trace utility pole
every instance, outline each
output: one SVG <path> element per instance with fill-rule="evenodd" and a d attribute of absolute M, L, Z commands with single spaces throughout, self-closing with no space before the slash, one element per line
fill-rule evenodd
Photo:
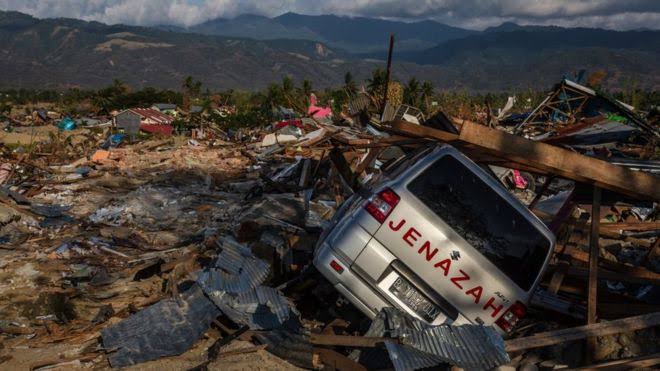
<path fill-rule="evenodd" d="M 382 107 L 381 116 L 383 112 L 384 114 L 385 107 L 387 103 L 388 98 L 389 80 L 390 82 L 391 70 L 392 56 L 394 44 L 394 40 L 395 36 L 394 33 L 391 33 L 390 36 L 389 48 L 387 64 L 386 75 L 385 86 Z"/>

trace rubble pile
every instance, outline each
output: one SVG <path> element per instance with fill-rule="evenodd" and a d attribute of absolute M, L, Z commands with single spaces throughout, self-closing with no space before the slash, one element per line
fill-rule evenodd
<path fill-rule="evenodd" d="M 633 108 L 566 79 L 531 114 L 510 113 L 512 103 L 482 124 L 434 113 L 428 118 L 417 108 L 389 103 L 377 114 L 369 97 L 360 94 L 339 114 L 313 100 L 305 115 L 281 107 L 282 120 L 260 125 L 257 129 L 225 130 L 211 127 L 194 132 L 194 138 L 175 136 L 149 122 L 152 137 L 143 139 L 117 125 L 57 129 L 58 133 L 29 151 L 2 147 L 0 182 L 0 367 L 10 369 L 53 369 L 126 367 L 180 369 L 412 369 L 455 366 L 467 369 L 559 369 L 586 365 L 640 367 L 658 365 L 660 312 L 660 181 L 657 175 L 658 123 L 635 112 Z M 555 249 L 528 306 L 528 314 L 504 337 L 492 327 L 477 324 L 432 326 L 398 309 L 385 308 L 371 321 L 347 301 L 311 264 L 318 241 L 337 222 L 337 211 L 387 176 L 385 168 L 414 152 L 449 144 L 487 171 L 556 235 Z M 118 117 L 142 114 L 142 121 L 154 117 L 153 108 L 122 111 Z M 447 219 L 470 219 L 468 212 L 447 209 Z M 455 190 L 451 196 L 471 197 Z M 56 116 L 48 112 L 34 120 Z"/>

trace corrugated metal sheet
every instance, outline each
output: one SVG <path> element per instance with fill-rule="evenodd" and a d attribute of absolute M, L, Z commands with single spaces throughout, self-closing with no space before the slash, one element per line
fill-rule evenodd
<path fill-rule="evenodd" d="M 415 331 L 402 338 L 402 342 L 426 353 L 440 357 L 447 362 L 469 370 L 488 370 L 510 362 L 509 356 L 505 350 L 503 340 L 492 327 L 476 325 L 468 325 L 456 326 L 443 325 L 431 327 L 422 331 Z"/>
<path fill-rule="evenodd" d="M 290 318 L 290 306 L 286 299 L 276 290 L 270 287 L 260 286 L 251 291 L 238 295 L 231 305 L 236 311 L 241 312 L 246 324 L 252 329 L 268 329 L 277 328 Z"/>
<path fill-rule="evenodd" d="M 387 307 L 382 309 L 372 323 L 370 327 L 364 336 L 373 337 L 400 337 L 412 331 L 421 331 L 430 327 L 431 326 L 406 314 L 395 308 L 391 307 Z"/>
<path fill-rule="evenodd" d="M 234 241 L 230 241 L 222 244 L 223 248 L 216 261 L 215 266 L 218 269 L 209 269 L 205 270 L 198 275 L 197 282 L 205 291 L 210 296 L 214 298 L 223 297 L 222 293 L 239 294 L 250 291 L 262 283 L 269 273 L 269 267 L 267 263 L 253 256 L 251 252 L 246 248 Z"/>
<path fill-rule="evenodd" d="M 491 327 L 474 325 L 452 326 L 448 325 L 432 326 L 413 317 L 395 308 L 384 308 L 373 321 L 365 336 L 378 337 L 391 337 L 401 339 L 403 344 L 398 346 L 386 344 L 390 359 L 396 370 L 413 370 L 437 365 L 441 363 L 450 363 L 469 370 L 487 370 L 510 362 L 508 355 L 504 349 L 504 342 L 500 335 Z M 369 360 L 368 353 L 355 351 L 350 357 L 355 360 Z"/>
<path fill-rule="evenodd" d="M 236 323 L 248 325 L 252 329 L 266 329 L 279 328 L 291 318 L 292 308 L 287 300 L 276 289 L 261 285 L 267 276 L 270 268 L 267 263 L 255 257 L 249 249 L 231 238 L 224 237 L 219 239 L 218 246 L 222 249 L 215 263 L 215 268 L 208 269 L 200 273 L 197 278 L 197 282 L 211 300 L 220 308 L 223 313 Z"/>
<path fill-rule="evenodd" d="M 414 370 L 424 368 L 429 368 L 437 365 L 443 363 L 443 359 L 425 352 L 416 349 L 406 345 L 397 344 L 393 342 L 384 342 L 391 361 L 396 371 L 409 370 Z"/>
<path fill-rule="evenodd" d="M 167 125 L 171 124 L 173 121 L 172 117 L 153 109 L 147 108 L 133 108 L 128 110 L 139 115 L 144 119 L 152 121 L 154 124 Z"/>
<path fill-rule="evenodd" d="M 208 300 L 197 286 L 193 286 L 177 298 L 166 299 L 144 309 L 118 323 L 105 328 L 101 332 L 103 346 L 109 350 L 115 350 L 107 356 L 112 367 L 123 367 L 168 356 L 173 356 L 187 351 L 208 329 L 210 324 L 220 313 L 215 305 Z"/>

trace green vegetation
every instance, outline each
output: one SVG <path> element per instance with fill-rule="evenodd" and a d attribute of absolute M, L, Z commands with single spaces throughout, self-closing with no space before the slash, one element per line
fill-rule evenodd
<path fill-rule="evenodd" d="M 174 103 L 188 113 L 193 106 L 201 107 L 201 112 L 186 114 L 177 118 L 174 124 L 180 130 L 201 124 L 201 116 L 223 128 L 251 127 L 272 121 L 274 117 L 273 112 L 279 107 L 289 107 L 301 112 L 306 112 L 311 92 L 317 96 L 320 105 L 330 105 L 337 113 L 362 89 L 379 103 L 385 88 L 386 71 L 380 68 L 373 71 L 361 89 L 349 71 L 345 75 L 343 85 L 336 88 L 327 88 L 323 90 L 314 90 L 312 81 L 305 79 L 298 85 L 290 76 L 284 75 L 280 83 L 272 83 L 265 90 L 253 92 L 236 90 L 212 91 L 204 87 L 203 83 L 189 76 L 181 83 L 181 91 L 163 90 L 152 88 L 133 90 L 128 84 L 116 79 L 112 84 L 99 90 L 88 90 L 70 89 L 65 91 L 24 89 L 0 91 L 0 114 L 8 115 L 12 107 L 28 105 L 34 107 L 47 103 L 55 105 L 60 112 L 66 115 L 91 115 L 104 114 L 132 107 L 148 107 L 156 103 Z M 399 83 L 402 89 L 403 103 L 418 107 L 428 115 L 439 109 L 449 114 L 469 119 L 479 119 L 479 114 L 485 112 L 488 105 L 494 110 L 503 106 L 510 95 L 517 96 L 513 112 L 526 112 L 532 110 L 546 95 L 545 91 L 526 90 L 483 94 L 470 92 L 466 90 L 438 91 L 431 82 L 412 78 L 403 84 Z M 630 83 L 624 90 L 611 94 L 617 99 L 631 104 L 643 111 L 660 104 L 660 91 L 647 92 Z M 223 107 L 235 107 L 235 113 L 229 114 L 221 111 Z"/>

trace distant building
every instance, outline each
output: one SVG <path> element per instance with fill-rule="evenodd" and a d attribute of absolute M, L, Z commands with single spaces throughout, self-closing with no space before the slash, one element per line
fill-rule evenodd
<path fill-rule="evenodd" d="M 177 111 L 177 107 L 175 104 L 165 103 L 157 103 L 153 105 L 150 108 L 156 110 L 162 113 L 176 117 L 178 113 Z"/>
<path fill-rule="evenodd" d="M 121 112 L 114 117 L 115 124 L 117 128 L 122 129 L 126 133 L 133 136 L 137 134 L 140 130 L 149 133 L 158 133 L 167 135 L 171 135 L 173 131 L 173 125 L 172 127 L 173 118 L 157 110 L 149 108 L 133 108 Z"/>
<path fill-rule="evenodd" d="M 80 118 L 74 119 L 74 123 L 75 122 L 77 127 L 85 127 L 85 126 L 89 127 L 100 126 L 109 125 L 109 121 L 107 120 L 103 120 L 99 118 L 83 117 L 84 118 Z"/>

